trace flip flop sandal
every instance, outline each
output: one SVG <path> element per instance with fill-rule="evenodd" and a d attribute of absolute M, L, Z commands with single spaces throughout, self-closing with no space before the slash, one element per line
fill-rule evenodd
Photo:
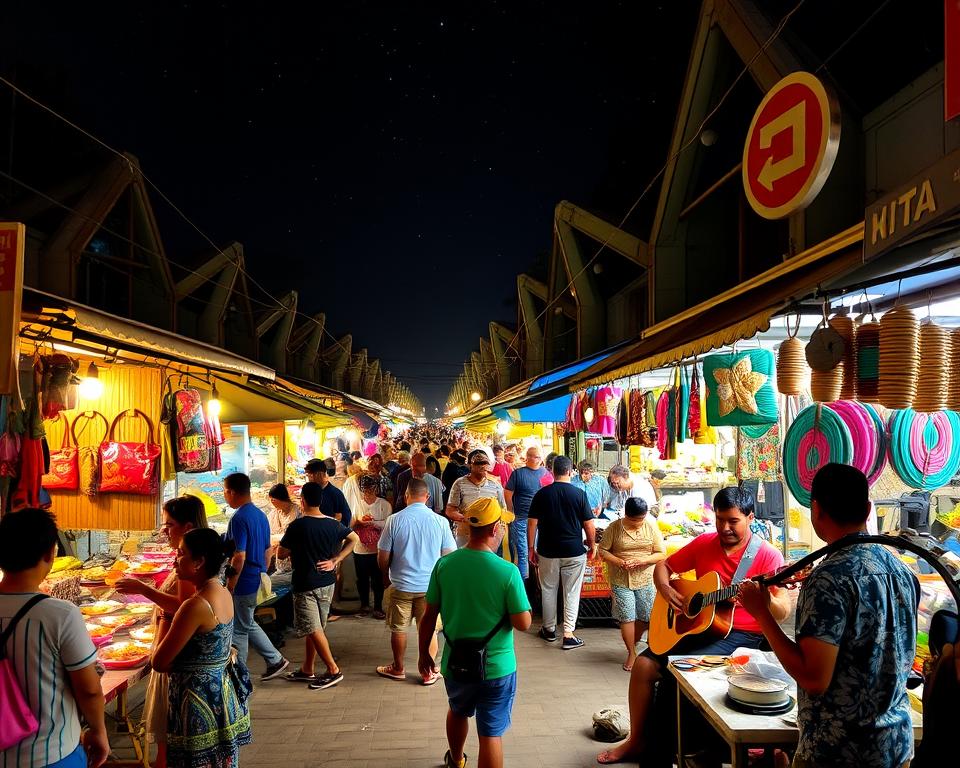
<path fill-rule="evenodd" d="M 434 673 L 428 678 L 422 678 L 422 684 L 425 686 L 431 686 L 437 683 L 442 678 L 442 674 L 438 673 Z"/>
<path fill-rule="evenodd" d="M 399 681 L 404 681 L 406 677 L 405 673 L 399 673 L 395 671 L 393 665 L 379 666 L 376 669 L 377 674 L 386 678 Z"/>

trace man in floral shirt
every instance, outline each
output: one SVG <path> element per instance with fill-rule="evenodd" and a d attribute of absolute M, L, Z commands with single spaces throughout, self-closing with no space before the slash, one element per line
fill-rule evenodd
<path fill-rule="evenodd" d="M 863 768 L 900 768 L 913 757 L 913 732 L 906 682 L 914 660 L 919 594 L 918 581 L 890 550 L 878 544 L 854 544 L 829 556 L 809 575 L 799 596 L 796 623 L 796 642 L 788 639 L 769 612 L 767 590 L 750 581 L 741 588 L 740 602 L 756 619 L 786 671 L 797 680 L 800 736 L 794 768 L 856 766 Z M 852 533 L 864 533 L 869 506 L 867 480 L 861 471 L 846 465 L 828 464 L 817 473 L 812 484 L 812 522 L 818 536 L 828 544 Z"/>

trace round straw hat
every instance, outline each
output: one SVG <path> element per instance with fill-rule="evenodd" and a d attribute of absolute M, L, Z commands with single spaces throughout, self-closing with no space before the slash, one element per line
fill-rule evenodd
<path fill-rule="evenodd" d="M 881 320 L 879 371 L 879 402 L 888 409 L 900 409 L 911 408 L 916 395 L 920 364 L 919 347 L 919 322 L 914 312 L 907 307 L 897 306 L 885 314 Z"/>

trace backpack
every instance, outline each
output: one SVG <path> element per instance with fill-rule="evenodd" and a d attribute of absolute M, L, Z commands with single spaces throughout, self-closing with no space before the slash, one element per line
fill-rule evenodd
<path fill-rule="evenodd" d="M 197 472 L 206 471 L 210 464 L 208 434 L 200 392 L 194 389 L 186 388 L 175 391 L 174 396 L 176 411 L 176 461 L 178 470 L 186 472 Z"/>

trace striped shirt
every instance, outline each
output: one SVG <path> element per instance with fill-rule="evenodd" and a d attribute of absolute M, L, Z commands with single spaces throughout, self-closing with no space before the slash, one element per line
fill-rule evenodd
<path fill-rule="evenodd" d="M 70 755 L 78 747 L 81 731 L 78 709 L 70 687 L 68 674 L 96 662 L 96 649 L 86 630 L 84 621 L 77 607 L 66 601 L 48 598 L 35 605 L 19 622 L 7 644 L 7 654 L 29 706 L 39 720 L 39 729 L 36 734 L 2 752 L 1 768 L 37 768 L 54 763 Z M 0 630 L 7 625 L 32 594 L 0 594 Z"/>

